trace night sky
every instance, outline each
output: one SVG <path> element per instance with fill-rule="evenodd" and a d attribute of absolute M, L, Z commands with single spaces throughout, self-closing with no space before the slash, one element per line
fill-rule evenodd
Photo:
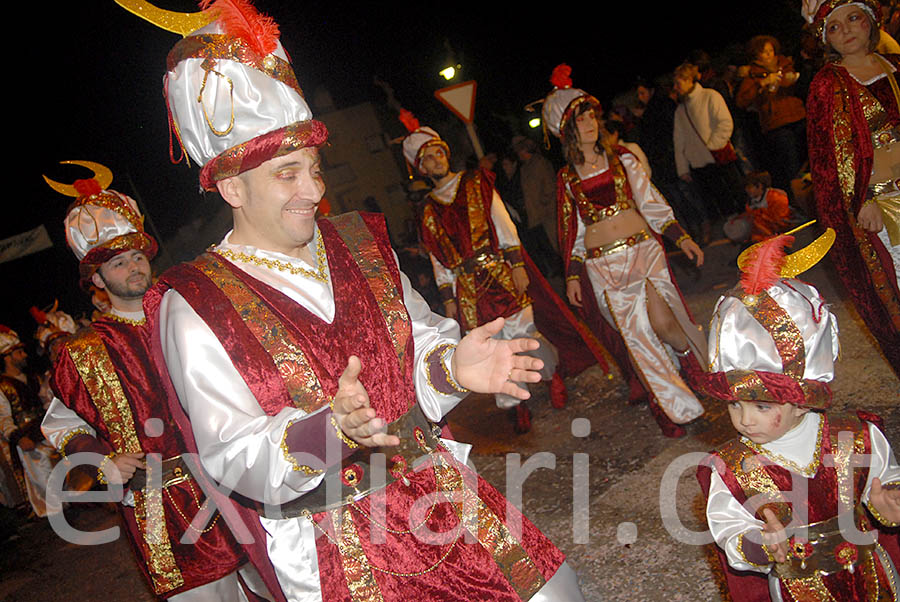
<path fill-rule="evenodd" d="M 548 12 L 548 7 L 563 3 L 542 2 L 529 9 L 510 3 L 365 3 L 258 0 L 257 7 L 277 20 L 300 83 L 309 98 L 320 85 L 329 91 L 338 109 L 367 101 L 384 106 L 385 93 L 372 83 L 375 75 L 393 87 L 398 101 L 416 114 L 424 125 L 448 118 L 446 109 L 432 96 L 435 89 L 448 85 L 436 76 L 446 55 L 446 38 L 465 69 L 462 78 L 478 81 L 475 123 L 486 151 L 497 150 L 514 132 L 511 128 L 525 116 L 523 107 L 550 91 L 548 78 L 554 66 L 565 61 L 573 68 L 573 83 L 605 101 L 632 85 L 637 74 L 652 78 L 675 67 L 692 49 L 702 48 L 713 54 L 762 32 L 775 34 L 789 50 L 802 23 L 797 0 L 731 1 L 569 3 L 566 12 Z M 41 173 L 66 183 L 89 175 L 79 168 L 57 165 L 63 159 L 97 160 L 114 171 L 113 187 L 138 199 L 162 237 L 171 236 L 181 223 L 218 206 L 219 198 L 198 194 L 197 166 L 171 165 L 162 84 L 166 54 L 179 37 L 135 17 L 110 0 L 37 4 L 39 13 L 6 20 L 9 35 L 21 27 L 33 43 L 8 49 L 8 61 L 26 81 L 7 83 L 6 90 L 16 97 L 6 115 L 17 121 L 21 111 L 24 124 L 12 124 L 14 157 L 27 164 L 23 194 L 9 199 L 0 226 L 1 239 L 45 223 L 56 248 L 0 265 L 7 291 L 0 309 L 0 322 L 21 328 L 28 337 L 35 327 L 25 313 L 30 304 L 47 305 L 58 296 L 64 308 L 77 312 L 90 307 L 87 298 L 77 288 L 77 264 L 65 245 L 62 222 L 69 201 L 44 185 Z M 158 7 L 193 12 L 197 5 L 187 0 L 158 0 Z M 389 133 L 398 137 L 404 132 L 398 121 Z"/>

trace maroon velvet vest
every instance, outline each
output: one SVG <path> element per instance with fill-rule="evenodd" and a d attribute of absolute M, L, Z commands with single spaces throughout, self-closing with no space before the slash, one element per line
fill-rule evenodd
<path fill-rule="evenodd" d="M 413 342 L 410 319 L 404 306 L 399 271 L 393 257 L 383 217 L 374 215 L 351 213 L 318 221 L 326 251 L 335 306 L 334 318 L 330 325 L 276 289 L 256 279 L 215 253 L 206 253 L 194 261 L 169 270 L 160 280 L 180 293 L 217 336 L 235 366 L 265 412 L 272 416 L 289 405 L 311 412 L 328 403 L 337 391 L 338 381 L 351 355 L 359 356 L 363 365 L 360 377 L 378 414 L 390 423 L 404 414 L 416 403 L 413 380 Z M 290 348 L 290 353 L 276 352 Z"/>

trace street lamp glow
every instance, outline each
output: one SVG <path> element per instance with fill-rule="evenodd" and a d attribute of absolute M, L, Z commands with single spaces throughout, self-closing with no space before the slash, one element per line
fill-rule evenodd
<path fill-rule="evenodd" d="M 439 73 L 444 79 L 449 81 L 455 76 L 456 72 L 455 67 L 451 65 L 440 71 Z"/>
<path fill-rule="evenodd" d="M 533 129 L 540 127 L 541 123 L 541 118 L 539 117 L 535 117 L 531 119 L 530 119 L 528 123 L 529 127 Z"/>

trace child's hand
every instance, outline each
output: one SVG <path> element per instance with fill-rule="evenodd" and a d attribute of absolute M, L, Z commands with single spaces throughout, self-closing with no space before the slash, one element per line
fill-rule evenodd
<path fill-rule="evenodd" d="M 879 478 L 875 477 L 872 482 L 870 490 L 869 503 L 884 519 L 893 523 L 900 523 L 900 490 L 883 488 Z"/>
<path fill-rule="evenodd" d="M 786 561 L 788 552 L 787 536 L 784 527 L 770 508 L 763 508 L 763 515 L 766 520 L 762 533 L 763 543 L 764 546 L 774 558 L 776 562 L 781 563 Z"/>

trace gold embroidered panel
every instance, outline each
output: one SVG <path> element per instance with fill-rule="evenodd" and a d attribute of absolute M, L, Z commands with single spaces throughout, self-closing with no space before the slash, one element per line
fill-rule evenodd
<path fill-rule="evenodd" d="M 245 285 L 214 254 L 206 253 L 197 258 L 193 264 L 220 289 L 265 351 L 270 356 L 283 380 L 294 405 L 308 413 L 312 412 L 326 404 L 327 400 L 320 383 L 298 341 L 267 304 Z"/>
<path fill-rule="evenodd" d="M 143 491 L 134 491 L 135 517 L 139 529 L 143 536 L 146 551 L 147 567 L 151 577 L 155 593 L 161 595 L 184 584 L 184 579 L 175 561 L 167 528 L 162 498 L 163 492 L 162 488 L 146 487 Z M 150 477 L 148 468 L 148 483 Z"/>
<path fill-rule="evenodd" d="M 111 359 L 104 344 L 97 333 L 87 328 L 81 335 L 72 339 L 67 345 L 68 352 L 90 397 L 109 433 L 111 445 L 117 454 L 130 453 L 140 453 L 142 449 L 138 437 L 131 408 Z"/>

